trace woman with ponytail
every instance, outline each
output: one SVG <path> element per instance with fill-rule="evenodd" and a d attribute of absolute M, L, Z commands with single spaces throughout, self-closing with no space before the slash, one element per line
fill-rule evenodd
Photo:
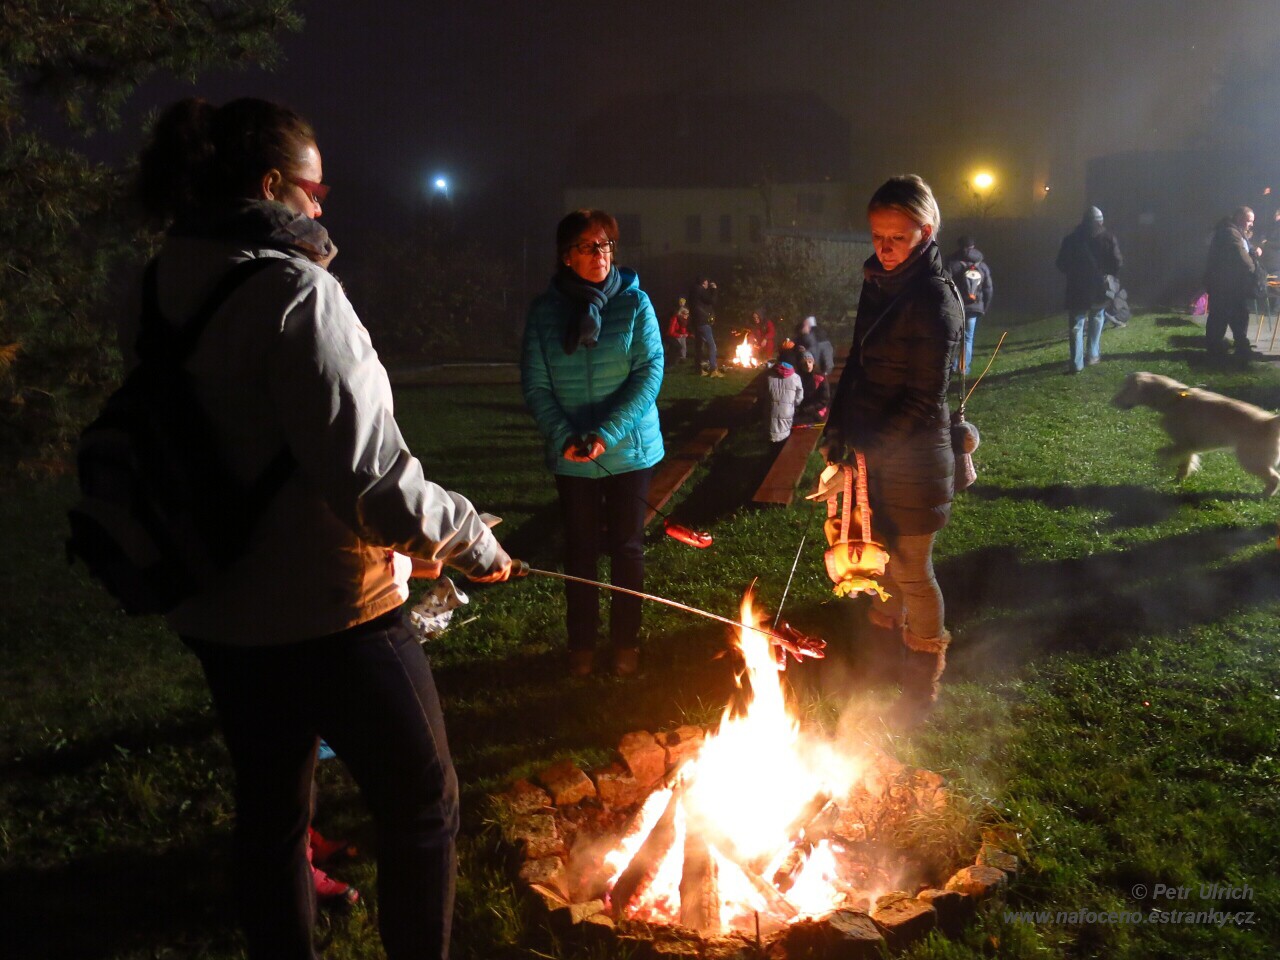
<path fill-rule="evenodd" d="M 325 269 L 337 250 L 319 220 L 328 191 L 315 135 L 309 123 L 283 105 L 243 98 L 219 107 L 196 99 L 179 102 L 163 113 L 141 158 L 137 194 L 145 209 L 169 230 L 147 280 L 148 321 L 180 328 L 193 319 L 223 280 L 252 260 L 260 267 L 232 289 L 199 336 L 187 368 L 225 466 L 248 486 L 277 470 L 277 481 L 243 554 L 169 614 L 169 622 L 201 661 L 235 773 L 234 885 L 251 959 L 313 960 L 313 888 L 307 856 L 310 792 L 320 736 L 340 755 L 367 800 L 378 830 L 378 917 L 390 960 L 447 956 L 454 894 L 458 791 L 430 666 L 404 614 L 390 556 L 394 550 L 439 569 L 445 563 L 482 582 L 507 579 L 511 562 L 469 501 L 426 480 L 396 425 L 387 375 L 343 289 Z M 125 332 L 124 351 L 132 359 L 132 338 Z"/>
<path fill-rule="evenodd" d="M 557 229 L 557 266 L 548 290 L 531 304 L 524 335 L 521 366 L 524 397 L 544 438 L 547 465 L 556 478 L 566 539 L 565 573 L 597 580 L 601 527 L 605 529 L 613 584 L 637 591 L 644 588 L 644 520 L 651 470 L 664 456 L 656 401 L 663 377 L 664 356 L 657 316 L 634 271 L 613 264 L 619 234 L 616 220 L 604 211 L 581 209 L 564 216 Z M 599 625 L 598 589 L 573 583 L 566 584 L 568 641 L 571 675 L 582 676 L 592 673 Z M 614 673 L 627 676 L 637 669 L 641 609 L 638 597 L 611 595 L 610 631 Z"/>

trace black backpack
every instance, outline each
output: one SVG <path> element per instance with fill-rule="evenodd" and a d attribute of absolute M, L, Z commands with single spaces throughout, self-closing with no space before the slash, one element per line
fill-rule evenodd
<path fill-rule="evenodd" d="M 297 465 L 287 449 L 276 456 L 257 480 L 246 486 L 228 470 L 219 452 L 215 428 L 200 405 L 185 366 L 209 321 L 237 287 L 281 259 L 266 256 L 238 263 L 222 277 L 190 322 L 175 329 L 158 311 L 155 260 L 147 267 L 137 351 L 139 362 L 81 435 L 76 460 L 82 499 L 69 511 L 70 537 L 66 544 L 69 562 L 80 558 L 129 615 L 167 613 L 242 556 L 258 519 Z"/>

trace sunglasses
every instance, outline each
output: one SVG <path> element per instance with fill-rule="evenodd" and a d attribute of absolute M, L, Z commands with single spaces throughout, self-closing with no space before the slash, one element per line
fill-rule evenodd
<path fill-rule="evenodd" d="M 290 182 L 306 191 L 313 202 L 319 205 L 324 203 L 330 191 L 330 186 L 325 184 L 301 178 L 291 177 L 287 178 Z"/>

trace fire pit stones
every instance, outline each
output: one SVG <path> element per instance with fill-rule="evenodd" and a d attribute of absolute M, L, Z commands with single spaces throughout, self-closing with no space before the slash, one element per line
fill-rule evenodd
<path fill-rule="evenodd" d="M 600 856 L 570 857 L 570 849 L 591 837 L 620 831 L 639 803 L 685 759 L 697 753 L 707 731 L 690 724 L 659 735 L 638 731 L 626 734 L 618 745 L 619 761 L 588 774 L 569 761 L 560 761 L 537 774 L 538 785 L 522 779 L 493 799 L 505 812 L 505 837 L 519 852 L 518 877 L 558 931 L 585 940 L 601 936 L 641 949 L 640 956 L 687 957 L 714 960 L 767 956 L 779 960 L 788 956 L 877 957 L 881 942 L 897 951 L 936 928 L 953 936 L 973 913 L 977 902 L 1000 894 L 1018 872 L 1019 860 L 986 837 L 974 864 L 957 870 L 941 888 L 890 892 L 878 897 L 872 911 L 840 909 L 820 918 L 799 920 L 761 939 L 739 933 L 706 937 L 678 925 L 614 919 L 606 912 Z M 930 771 L 908 767 L 877 751 L 858 794 L 841 802 L 839 833 L 854 843 L 874 839 L 905 817 L 942 808 L 948 800 L 942 777 Z"/>

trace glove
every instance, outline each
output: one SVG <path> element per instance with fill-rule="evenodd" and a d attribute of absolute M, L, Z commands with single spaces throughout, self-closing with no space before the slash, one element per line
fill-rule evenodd
<path fill-rule="evenodd" d="M 512 559 L 502 547 L 498 545 L 495 557 L 487 567 L 466 573 L 468 579 L 473 582 L 484 583 L 502 582 L 508 580 L 512 571 Z"/>

